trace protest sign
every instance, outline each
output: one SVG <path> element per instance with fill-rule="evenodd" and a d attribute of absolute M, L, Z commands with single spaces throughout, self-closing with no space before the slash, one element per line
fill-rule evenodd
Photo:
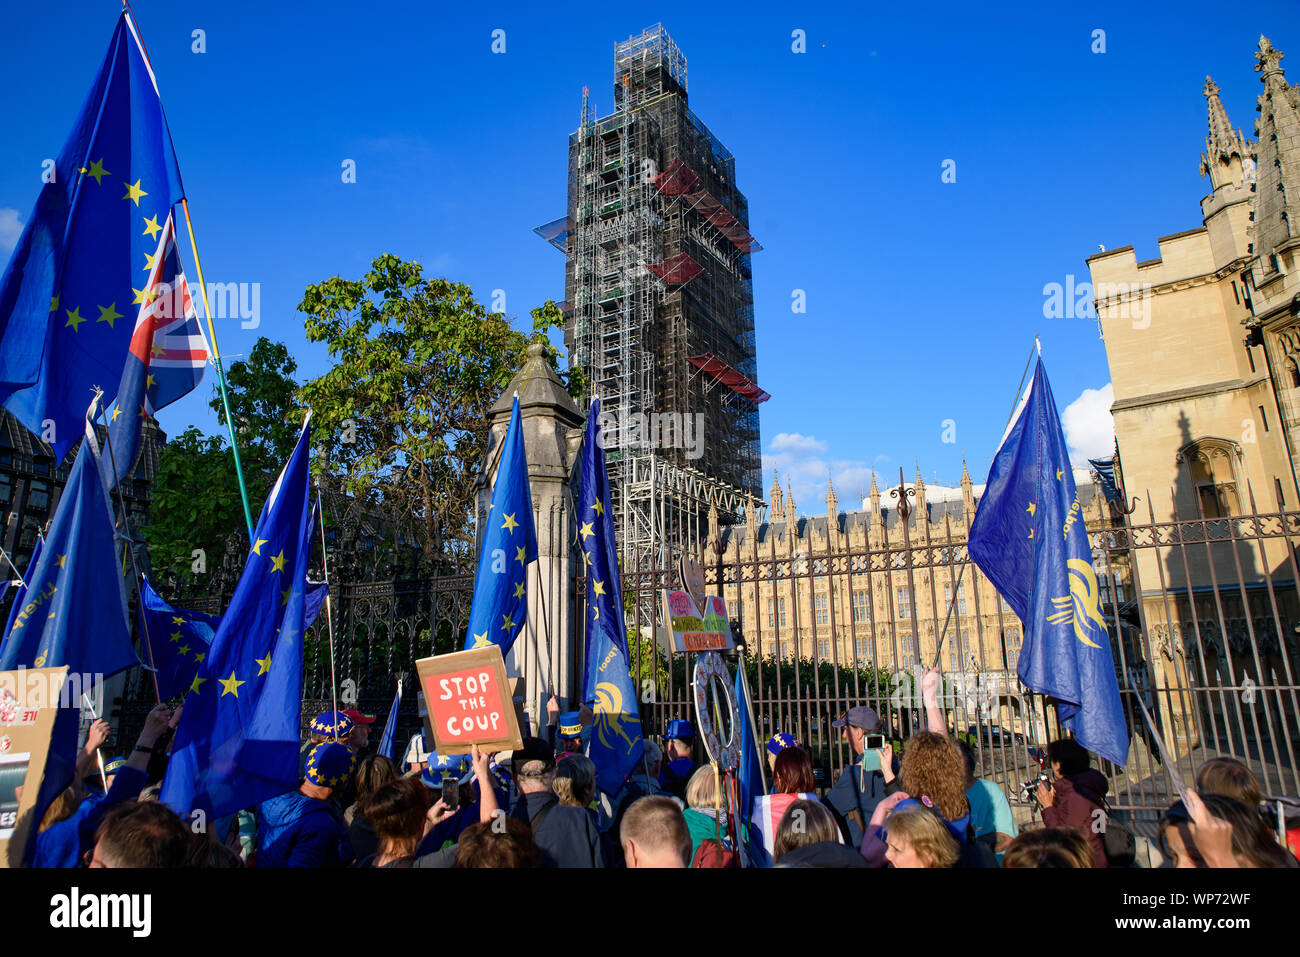
<path fill-rule="evenodd" d="M 21 670 L 0 672 L 0 867 L 20 866 L 28 839 L 34 833 L 32 816 L 43 776 L 52 733 L 67 672 L 67 667 Z"/>
<path fill-rule="evenodd" d="M 429 715 L 429 721 L 438 753 L 442 755 L 466 753 L 474 743 L 487 752 L 517 749 L 523 746 L 513 700 L 511 683 L 506 676 L 504 662 L 499 645 L 482 649 L 474 649 L 417 660 L 416 666 Z"/>

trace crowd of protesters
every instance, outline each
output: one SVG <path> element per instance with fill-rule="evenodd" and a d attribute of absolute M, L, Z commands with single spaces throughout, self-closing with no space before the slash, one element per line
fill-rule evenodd
<path fill-rule="evenodd" d="M 548 705 L 547 738 L 528 737 L 510 754 L 438 755 L 416 734 L 398 763 L 376 752 L 368 737 L 374 718 L 354 710 L 325 712 L 313 721 L 301 755 L 301 786 L 230 817 L 197 829 L 157 801 L 168 741 L 179 717 L 162 704 L 152 710 L 131 754 L 96 766 L 96 754 L 110 734 L 104 721 L 91 724 L 73 785 L 53 803 L 38 826 L 31 861 L 41 867 L 466 868 L 730 867 L 734 866 L 910 868 L 1135 867 L 1134 834 L 1109 819 L 1108 781 L 1073 738 L 1053 741 L 1045 753 L 1051 770 L 1032 793 L 1041 823 L 1019 831 L 1006 794 L 995 782 L 977 777 L 975 750 L 948 733 L 936 695 L 939 674 L 932 671 L 923 682 L 928 727 L 893 746 L 883 742 L 884 724 L 871 707 L 855 706 L 833 723 L 853 752 L 853 760 L 820 798 L 810 756 L 789 733 L 776 733 L 767 744 L 772 793 L 756 796 L 739 834 L 727 806 L 737 792 L 713 765 L 695 763 L 693 725 L 680 718 L 667 724 L 663 748 L 647 739 L 644 757 L 614 795 L 597 790 L 597 768 L 581 746 L 590 711 L 560 713 L 554 698 Z M 1155 846 L 1168 867 L 1296 867 L 1295 846 L 1278 843 L 1273 816 L 1262 813 L 1263 795 L 1248 766 L 1222 756 L 1203 763 L 1190 790 L 1160 816 Z"/>

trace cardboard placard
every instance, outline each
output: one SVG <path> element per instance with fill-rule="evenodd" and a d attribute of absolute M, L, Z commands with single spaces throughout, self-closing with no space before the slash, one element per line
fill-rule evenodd
<path fill-rule="evenodd" d="M 520 749 L 523 745 L 513 699 L 513 685 L 507 677 L 500 647 L 493 645 L 485 649 L 474 649 L 417 660 L 416 667 L 429 715 L 429 721 L 437 750 L 440 755 L 467 753 L 475 743 L 485 752 Z"/>
<path fill-rule="evenodd" d="M 0 672 L 0 867 L 16 867 L 21 865 L 27 842 L 34 832 L 32 816 L 42 781 L 52 733 L 68 668 L 64 666 L 58 668 L 34 669 Z"/>
<path fill-rule="evenodd" d="M 734 647 L 725 600 L 719 596 L 705 596 L 703 613 L 688 592 L 677 590 L 663 590 L 662 595 L 664 619 L 671 633 L 673 651 L 678 652 L 697 652 L 729 650 Z"/>

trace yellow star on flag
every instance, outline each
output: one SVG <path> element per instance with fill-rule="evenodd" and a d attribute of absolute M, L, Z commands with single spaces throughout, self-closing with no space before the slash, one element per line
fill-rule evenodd
<path fill-rule="evenodd" d="M 72 327 L 75 332 L 79 331 L 79 325 L 86 319 L 79 315 L 79 306 L 71 311 L 65 310 L 69 320 L 65 323 L 65 327 Z"/>
<path fill-rule="evenodd" d="M 105 175 L 109 175 L 109 171 L 105 170 L 102 164 L 102 158 L 91 163 L 91 166 L 85 170 L 87 176 L 95 179 L 97 185 L 102 185 L 102 179 Z"/>
<path fill-rule="evenodd" d="M 284 572 L 286 563 L 283 548 L 279 553 L 271 558 L 271 561 L 274 571 L 280 572 Z"/>
<path fill-rule="evenodd" d="M 195 658 L 196 661 L 201 663 L 205 657 L 205 653 L 196 653 Z"/>
<path fill-rule="evenodd" d="M 285 589 L 281 591 L 282 597 L 282 606 L 287 605 L 288 600 L 292 589 Z"/>
<path fill-rule="evenodd" d="M 115 302 L 106 308 L 99 305 L 100 315 L 96 322 L 107 322 L 110 326 L 110 328 L 114 328 L 114 322 L 116 318 L 121 318 L 122 314 L 116 312 Z"/>
<path fill-rule="evenodd" d="M 583 538 L 594 536 L 593 523 L 591 522 L 581 523 L 580 533 Z"/>
<path fill-rule="evenodd" d="M 266 544 L 269 540 L 261 539 L 257 539 L 254 544 L 252 548 L 252 553 L 260 555 L 260 549 L 261 545 Z"/>
<path fill-rule="evenodd" d="M 1031 516 L 1035 514 L 1036 510 L 1036 504 L 1031 503 L 1027 506 L 1027 510 Z"/>
<path fill-rule="evenodd" d="M 599 515 L 603 516 L 603 505 L 601 501 L 597 498 L 593 507 L 594 511 Z"/>
<path fill-rule="evenodd" d="M 515 520 L 514 513 L 510 513 L 505 516 L 502 529 L 512 532 L 518 527 L 518 522 Z"/>
<path fill-rule="evenodd" d="M 59 305 L 59 295 L 52 296 L 51 302 L 50 311 L 55 313 L 58 309 Z"/>
<path fill-rule="evenodd" d="M 488 647 L 492 644 L 489 640 L 486 632 L 474 635 L 474 641 L 471 647 L 475 649 Z"/>
<path fill-rule="evenodd" d="M 1061 469 L 1056 470 L 1056 477 L 1058 481 L 1062 478 L 1063 472 L 1062 468 Z"/>
<path fill-rule="evenodd" d="M 525 595 L 525 587 L 524 582 L 521 581 L 515 585 L 514 597 L 519 598 L 523 598 Z"/>
<path fill-rule="evenodd" d="M 268 652 L 264 659 L 255 659 L 255 663 L 259 666 L 258 676 L 268 674 L 271 663 L 271 654 Z"/>
<path fill-rule="evenodd" d="M 517 550 L 516 560 L 522 564 L 526 564 L 525 560 L 526 558 L 526 548 L 520 545 Z"/>
<path fill-rule="evenodd" d="M 503 624 L 501 627 L 502 630 L 508 630 L 514 627 L 515 624 L 509 616 L 503 614 Z"/>
<path fill-rule="evenodd" d="M 173 616 L 172 619 L 173 623 L 177 625 L 181 625 L 185 624 L 186 620 L 183 616 Z"/>
<path fill-rule="evenodd" d="M 151 374 L 147 376 L 146 388 L 156 385 L 156 378 Z"/>
<path fill-rule="evenodd" d="M 157 357 L 162 355 L 165 351 L 161 345 L 156 340 L 151 347 L 150 352 L 152 357 Z"/>
<path fill-rule="evenodd" d="M 593 589 L 594 595 L 599 596 L 605 595 L 604 587 L 604 583 L 597 579 L 593 579 Z"/>
<path fill-rule="evenodd" d="M 140 187 L 141 180 L 137 178 L 136 184 L 124 183 L 127 187 L 127 192 L 122 198 L 132 200 L 138 208 L 140 198 L 149 194 Z"/>
<path fill-rule="evenodd" d="M 178 653 L 183 656 L 189 653 L 191 647 L 187 644 L 183 644 L 178 649 Z"/>
<path fill-rule="evenodd" d="M 233 668 L 229 679 L 218 679 L 224 688 L 221 697 L 228 693 L 234 694 L 238 698 L 237 688 L 247 682 L 238 680 Z"/>
<path fill-rule="evenodd" d="M 146 259 L 146 264 L 142 270 L 148 272 L 152 270 L 157 259 L 157 253 L 153 254 L 145 253 Z"/>
<path fill-rule="evenodd" d="M 120 408 L 115 407 L 112 415 L 110 419 L 110 423 L 122 414 Z"/>
<path fill-rule="evenodd" d="M 61 569 L 66 568 L 66 554 L 59 554 L 55 564 Z"/>
<path fill-rule="evenodd" d="M 157 233 L 161 231 L 162 227 L 157 222 L 157 216 L 144 218 L 145 228 L 142 235 L 148 235 L 151 239 L 155 239 Z"/>
<path fill-rule="evenodd" d="M 182 640 L 183 636 L 182 632 L 178 630 L 178 631 L 172 633 L 169 640 L 173 643 L 178 643 Z"/>
<path fill-rule="evenodd" d="M 201 677 L 196 677 L 190 688 L 191 692 L 196 692 L 199 690 L 199 686 L 208 679 Z"/>

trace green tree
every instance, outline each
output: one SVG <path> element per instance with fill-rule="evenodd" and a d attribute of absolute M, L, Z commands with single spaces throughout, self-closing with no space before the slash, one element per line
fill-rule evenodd
<path fill-rule="evenodd" d="M 182 587 L 199 585 L 218 568 L 224 556 L 226 540 L 235 532 L 246 542 L 246 530 L 233 459 L 224 438 L 204 435 L 192 426 L 163 446 L 159 454 L 158 471 L 154 481 L 149 525 L 143 529 L 156 581 L 171 581 Z"/>
<path fill-rule="evenodd" d="M 294 376 L 298 365 L 284 344 L 260 337 L 246 359 L 233 362 L 226 370 L 227 392 L 239 442 L 242 463 L 254 512 L 292 452 L 300 432 L 304 414 L 297 398 L 299 386 Z M 223 427 L 227 424 L 219 391 L 216 386 L 210 403 Z"/>
<path fill-rule="evenodd" d="M 358 509 L 380 509 L 401 540 L 419 545 L 425 570 L 442 573 L 467 569 L 471 558 L 474 485 L 488 437 L 488 411 L 523 362 L 529 337 L 514 329 L 505 316 L 488 312 L 465 284 L 423 277 L 420 265 L 386 253 L 373 261 L 371 270 L 360 281 L 336 277 L 307 288 L 298 309 L 304 314 L 307 339 L 327 344 L 333 367 L 304 385 L 299 396 L 311 408 L 320 455 L 316 467 L 335 477 Z M 546 332 L 563 318 L 553 302 L 532 311 L 534 341 L 546 341 Z M 558 356 L 548 345 L 552 366 Z M 570 377 L 570 389 L 581 385 Z"/>

